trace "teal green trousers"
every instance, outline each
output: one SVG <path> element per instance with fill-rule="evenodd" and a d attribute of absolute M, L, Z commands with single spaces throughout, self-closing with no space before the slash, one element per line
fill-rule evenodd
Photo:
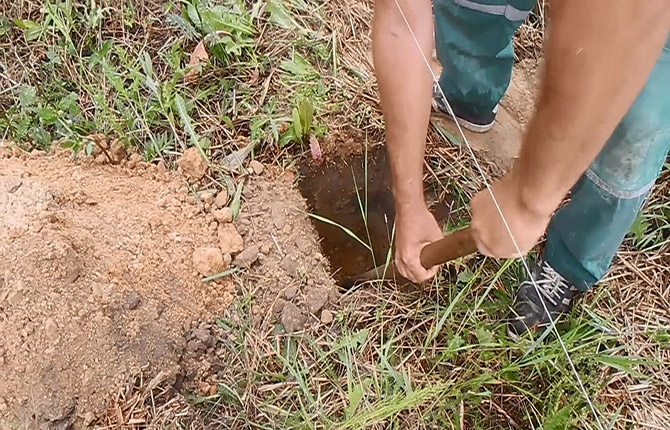
<path fill-rule="evenodd" d="M 544 257 L 554 269 L 579 288 L 585 290 L 592 286 L 606 274 L 618 249 L 650 193 L 667 157 L 670 146 L 670 43 L 669 39 L 647 83 L 600 153 L 572 190 L 570 201 L 554 214 L 547 231 L 547 241 Z M 535 0 L 434 0 L 434 9 L 437 54 L 443 68 L 440 84 L 450 102 L 474 113 L 490 111 L 499 103 L 509 85 L 514 62 L 513 35 L 535 5 Z"/>

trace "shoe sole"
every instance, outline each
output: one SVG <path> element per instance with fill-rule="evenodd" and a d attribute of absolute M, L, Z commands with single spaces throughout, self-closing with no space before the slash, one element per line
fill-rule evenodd
<path fill-rule="evenodd" d="M 492 129 L 495 123 L 495 120 L 488 124 L 476 124 L 456 116 L 457 122 L 464 128 L 470 131 L 477 133 L 483 133 L 487 132 Z M 437 105 L 437 104 L 433 98 L 432 104 L 433 110 L 438 114 L 453 122 L 454 118 L 451 114 L 443 112 Z"/>

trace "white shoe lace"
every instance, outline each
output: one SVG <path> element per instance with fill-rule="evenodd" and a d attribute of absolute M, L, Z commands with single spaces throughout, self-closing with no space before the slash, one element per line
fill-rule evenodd
<path fill-rule="evenodd" d="M 557 300 L 560 300 L 562 304 L 566 306 L 570 304 L 570 298 L 565 297 L 567 291 L 573 289 L 569 282 L 551 267 L 548 263 L 544 262 L 542 265 L 540 275 L 535 281 L 539 291 L 554 307 L 558 306 Z"/>

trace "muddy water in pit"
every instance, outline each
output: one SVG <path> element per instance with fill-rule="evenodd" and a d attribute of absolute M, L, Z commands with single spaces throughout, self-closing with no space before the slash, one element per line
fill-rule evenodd
<path fill-rule="evenodd" d="M 300 191 L 306 199 L 313 214 L 327 219 L 347 228 L 363 241 L 371 245 L 373 253 L 341 228 L 319 220 L 311 218 L 320 237 L 322 250 L 329 260 L 335 279 L 339 282 L 350 276 L 363 272 L 385 262 L 392 241 L 394 213 L 394 205 L 391 187 L 391 176 L 385 149 L 377 149 L 368 153 L 367 178 L 367 227 L 360 207 L 365 207 L 366 191 L 365 156 L 361 155 L 329 161 L 320 166 L 315 165 L 311 159 L 306 161 L 301 168 Z M 434 191 L 426 188 L 426 198 L 433 214 L 441 225 L 447 220 L 455 200 L 450 196 L 438 203 Z"/>

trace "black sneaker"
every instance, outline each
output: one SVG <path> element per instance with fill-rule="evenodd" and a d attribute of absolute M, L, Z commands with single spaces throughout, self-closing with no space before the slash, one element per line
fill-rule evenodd
<path fill-rule="evenodd" d="M 508 318 L 507 332 L 510 337 L 515 340 L 530 330 L 550 325 L 550 320 L 542 304 L 542 298 L 554 322 L 570 310 L 574 299 L 579 290 L 557 272 L 546 262 L 540 261 L 533 270 L 532 276 L 537 289 L 529 279 L 523 282 L 518 290 L 513 309 Z M 538 290 L 542 297 L 538 297 Z"/>
<path fill-rule="evenodd" d="M 489 131 L 494 125 L 498 108 L 498 105 L 490 112 L 482 114 L 476 114 L 468 110 L 466 106 L 461 106 L 457 103 L 451 103 L 452 108 L 459 124 L 464 128 L 474 132 L 481 133 Z M 433 89 L 432 107 L 436 111 L 444 115 L 451 120 L 453 119 L 438 87 L 435 85 Z"/>

